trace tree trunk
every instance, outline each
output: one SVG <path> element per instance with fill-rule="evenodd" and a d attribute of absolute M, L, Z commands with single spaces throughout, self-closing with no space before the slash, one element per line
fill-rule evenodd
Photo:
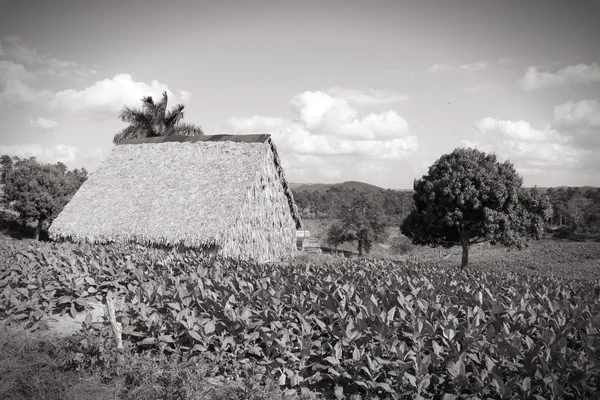
<path fill-rule="evenodd" d="M 363 253 L 363 244 L 361 239 L 359 239 L 358 242 L 358 247 L 359 257 L 362 257 Z"/>
<path fill-rule="evenodd" d="M 462 270 L 467 266 L 468 262 L 468 256 L 469 248 L 468 243 L 467 241 L 463 241 L 462 246 L 462 255 L 461 270 Z"/>
<path fill-rule="evenodd" d="M 44 219 L 42 219 L 40 218 L 34 231 L 34 240 L 39 241 L 39 238 L 41 230 L 43 225 Z"/>

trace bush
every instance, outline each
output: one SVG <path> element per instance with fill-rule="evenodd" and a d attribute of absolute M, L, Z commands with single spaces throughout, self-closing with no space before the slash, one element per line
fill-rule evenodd
<path fill-rule="evenodd" d="M 402 255 L 407 253 L 415 248 L 416 246 L 412 244 L 411 240 L 407 238 L 407 237 L 403 235 L 398 235 L 400 236 L 395 237 L 393 242 L 391 246 L 392 250 L 395 254 L 399 254 Z"/>
<path fill-rule="evenodd" d="M 570 238 L 573 234 L 574 233 L 573 229 L 570 228 L 565 226 L 561 226 L 554 232 L 553 236 L 556 238 L 562 239 L 566 239 Z"/>
<path fill-rule="evenodd" d="M 20 399 L 61 400 L 85 400 L 114 399 L 119 391 L 116 385 L 103 383 L 100 377 L 63 370 L 62 365 L 66 362 L 64 358 L 65 353 L 62 347 L 63 342 L 54 335 L 47 332 L 33 334 L 21 328 L 10 327 L 5 323 L 0 323 L 0 389 L 0 398 L 5 400 Z"/>
<path fill-rule="evenodd" d="M 0 326 L 0 349 L 2 353 L 0 360 L 0 399 L 87 400 L 111 399 L 138 400 L 192 399 L 197 400 L 223 399 L 283 400 L 284 394 L 272 379 L 263 384 L 256 378 L 234 381 L 211 379 L 206 377 L 207 366 L 188 356 L 143 353 L 117 352 L 97 337 L 105 335 L 90 329 L 68 338 L 59 338 L 48 332 L 31 333 L 18 327 L 12 327 L 2 322 Z M 294 400 L 308 400 L 316 397 L 309 395 L 292 395 L 284 398 Z M 111 363 L 105 362 L 108 358 L 112 359 Z"/>

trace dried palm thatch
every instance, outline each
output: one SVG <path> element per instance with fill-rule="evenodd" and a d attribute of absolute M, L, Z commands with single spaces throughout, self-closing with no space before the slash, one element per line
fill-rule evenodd
<path fill-rule="evenodd" d="M 50 236 L 56 240 L 64 239 L 100 243 L 120 243 L 131 242 L 140 244 L 200 249 L 223 256 L 261 261 L 285 259 L 295 253 L 296 228 L 301 227 L 301 222 L 276 149 L 269 135 L 214 135 L 210 136 L 169 136 L 129 140 L 118 145 L 84 184 L 50 227 Z"/>

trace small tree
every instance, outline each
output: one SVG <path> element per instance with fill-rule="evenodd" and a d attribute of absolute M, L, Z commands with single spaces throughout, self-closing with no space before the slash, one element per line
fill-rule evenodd
<path fill-rule="evenodd" d="M 345 230 L 345 235 L 346 241 L 357 241 L 359 256 L 363 256 L 363 252 L 369 253 L 373 242 L 379 240 L 385 232 L 386 224 L 385 220 L 379 208 L 374 202 L 370 200 L 366 194 L 362 193 L 356 197 L 350 205 L 342 207 L 340 216 L 341 223 Z"/>
<path fill-rule="evenodd" d="M 585 220 L 586 215 L 591 204 L 590 200 L 581 194 L 577 194 L 572 197 L 569 200 L 566 207 L 567 211 L 572 227 L 576 229 L 582 226 Z"/>
<path fill-rule="evenodd" d="M 509 247 L 523 248 L 527 238 L 539 239 L 543 231 L 544 221 L 548 218 L 549 202 L 546 196 L 542 196 L 535 190 L 522 190 L 522 179 L 518 176 L 511 162 L 498 163 L 494 154 L 487 154 L 478 150 L 460 148 L 441 157 L 430 167 L 428 173 L 414 183 L 414 198 L 415 208 L 402 223 L 401 232 L 412 240 L 414 244 L 445 247 L 462 246 L 462 257 L 461 270 L 468 264 L 469 246 L 487 241 L 500 243 Z"/>
<path fill-rule="evenodd" d="M 19 214 L 21 219 L 37 221 L 34 236 L 35 240 L 39 240 L 39 235 L 45 221 L 51 221 L 56 217 L 85 180 L 81 172 L 67 172 L 63 164 L 52 165 L 48 164 L 40 164 L 34 159 L 16 161 L 13 168 L 6 176 L 6 184 L 4 188 L 4 198 L 6 203 Z M 85 176 L 87 178 L 87 173 L 84 168 Z"/>
<path fill-rule="evenodd" d="M 327 234 L 327 244 L 333 247 L 337 254 L 338 247 L 342 244 L 353 239 L 348 232 L 340 222 L 336 222 L 329 226 Z"/>

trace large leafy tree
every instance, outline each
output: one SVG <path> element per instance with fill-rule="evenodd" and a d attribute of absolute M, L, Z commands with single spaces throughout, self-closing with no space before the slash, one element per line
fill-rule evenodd
<path fill-rule="evenodd" d="M 414 244 L 445 247 L 462 246 L 462 269 L 468 264 L 469 246 L 487 241 L 521 249 L 529 238 L 539 239 L 543 231 L 544 222 L 549 216 L 549 203 L 547 197 L 540 194 L 535 190 L 522 189 L 522 179 L 518 175 L 510 162 L 499 163 L 494 154 L 487 154 L 476 149 L 459 148 L 441 157 L 429 168 L 428 173 L 414 183 L 414 201 L 415 207 L 401 225 L 401 232 L 412 240 Z"/>
<path fill-rule="evenodd" d="M 7 155 L 2 155 L 0 158 L 0 184 L 5 184 L 5 178 L 8 172 L 12 170 L 14 159 Z"/>
<path fill-rule="evenodd" d="M 60 163 L 54 165 L 38 163 L 35 159 L 18 160 L 5 177 L 6 183 L 4 187 L 4 200 L 13 209 L 20 214 L 20 219 L 36 221 L 36 228 L 33 237 L 38 240 L 41 229 L 46 221 L 50 222 L 56 217 L 87 178 L 87 173 L 86 169 L 67 171 L 65 165 Z"/>
<path fill-rule="evenodd" d="M 174 106 L 169 110 L 167 110 L 168 95 L 164 91 L 162 98 L 159 102 L 155 102 L 151 96 L 142 98 L 142 109 L 137 109 L 128 107 L 124 107 L 120 113 L 119 118 L 130 125 L 117 134 L 113 139 L 114 144 L 127 140 L 146 137 L 152 137 L 178 135 L 193 136 L 199 136 L 204 134 L 200 127 L 182 121 L 184 116 L 184 105 L 180 104 Z"/>

